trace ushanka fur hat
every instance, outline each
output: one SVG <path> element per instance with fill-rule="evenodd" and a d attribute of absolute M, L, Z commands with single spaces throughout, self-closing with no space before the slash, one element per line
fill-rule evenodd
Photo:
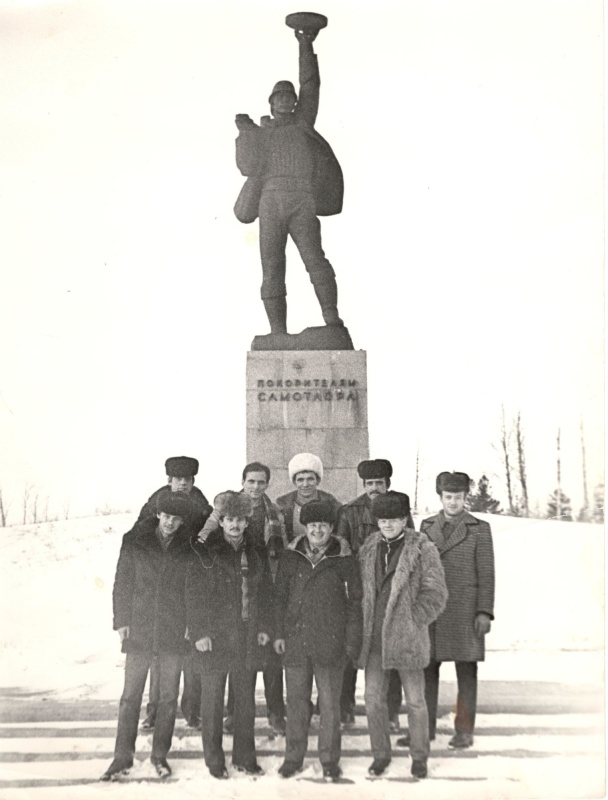
<path fill-rule="evenodd" d="M 170 477 L 193 477 L 198 473 L 199 463 L 197 459 L 185 456 L 167 458 L 165 464 L 166 474 Z"/>
<path fill-rule="evenodd" d="M 375 459 L 371 460 L 365 460 L 359 463 L 357 469 L 359 477 L 364 481 L 374 479 L 390 479 L 393 473 L 393 469 L 390 461 L 383 459 Z"/>
<path fill-rule="evenodd" d="M 410 511 L 410 505 L 409 498 L 406 494 L 390 492 L 390 491 L 374 498 L 371 504 L 371 512 L 376 519 L 387 519 L 406 518 Z"/>
<path fill-rule="evenodd" d="M 319 477 L 320 481 L 323 477 L 323 463 L 320 458 L 312 453 L 299 453 L 293 457 L 287 466 L 289 473 L 289 480 L 292 481 L 299 472 L 315 472 Z"/>
<path fill-rule="evenodd" d="M 303 506 L 300 515 L 300 522 L 303 526 L 313 522 L 325 522 L 333 525 L 335 520 L 335 514 L 331 502 L 323 499 L 318 501 L 311 501 Z"/>
<path fill-rule="evenodd" d="M 156 504 L 157 514 L 164 513 L 173 516 L 181 517 L 184 521 L 188 520 L 193 510 L 192 504 L 187 495 L 179 492 L 163 491 L 157 496 Z"/>
<path fill-rule="evenodd" d="M 253 513 L 253 502 L 247 494 L 230 490 L 218 494 L 214 499 L 214 506 L 220 517 L 230 517 L 243 519 L 251 517 Z"/>
<path fill-rule="evenodd" d="M 323 476 L 323 466 L 320 458 L 314 454 L 308 453 L 299 453 L 290 460 L 288 466 L 289 477 L 292 482 L 297 473 L 307 471 L 311 471 L 317 474 L 320 482 Z"/>
<path fill-rule="evenodd" d="M 437 494 L 441 495 L 442 491 L 453 492 L 463 492 L 468 493 L 470 488 L 471 481 L 468 475 L 462 472 L 441 472 L 436 479 L 436 488 Z"/>

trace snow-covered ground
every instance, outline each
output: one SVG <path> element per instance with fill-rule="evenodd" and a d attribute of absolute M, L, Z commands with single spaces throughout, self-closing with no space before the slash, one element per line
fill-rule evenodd
<path fill-rule="evenodd" d="M 491 700 L 507 681 L 514 697 L 521 696 L 535 713 L 503 713 L 497 699 L 491 713 L 480 713 L 474 749 L 457 755 L 446 749 L 451 725 L 449 713 L 442 720 L 430 763 L 430 778 L 424 782 L 366 781 L 366 769 L 371 759 L 363 714 L 357 717 L 357 731 L 344 734 L 342 765 L 353 786 L 318 785 L 302 780 L 283 781 L 275 774 L 282 760 L 283 739 L 270 742 L 263 726 L 259 730 L 260 762 L 268 774 L 258 781 L 242 776 L 223 783 L 210 779 L 200 756 L 200 738 L 186 734 L 180 720 L 173 749 L 174 780 L 169 787 L 146 781 L 110 786 L 93 782 L 106 766 L 112 750 L 115 720 L 79 719 L 77 712 L 67 722 L 40 722 L 0 723 L 0 798 L 98 798 L 103 791 L 116 798 L 207 797 L 337 797 L 346 789 L 352 798 L 485 798 L 537 798 L 602 797 L 604 789 L 604 717 L 602 704 L 581 713 L 555 714 L 546 703 L 535 710 L 533 698 L 524 693 L 559 684 L 570 698 L 604 685 L 603 636 L 604 544 L 601 526 L 492 516 L 497 566 L 496 620 L 489 638 L 487 660 L 480 668 L 480 696 Z M 45 698 L 78 708 L 78 701 L 117 702 L 121 692 L 123 659 L 111 623 L 112 582 L 122 534 L 132 526 L 133 514 L 80 519 L 3 529 L 0 652 L 0 678 L 4 696 L 19 696 L 27 706 Z M 396 751 L 389 778 L 409 777 L 408 751 Z M 452 664 L 442 668 L 442 692 L 451 698 L 454 679 Z M 132 774 L 143 779 L 150 777 L 149 762 L 141 761 Z M 315 758 L 308 758 L 304 777 L 313 777 L 320 770 Z M 138 737 L 138 754 L 149 752 L 149 736 Z M 360 672 L 357 701 L 362 705 L 362 677 Z M 310 747 L 317 748 L 313 731 Z"/>

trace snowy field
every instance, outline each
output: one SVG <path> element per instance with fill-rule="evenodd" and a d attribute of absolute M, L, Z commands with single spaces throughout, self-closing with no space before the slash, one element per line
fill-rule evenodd
<path fill-rule="evenodd" d="M 265 777 L 256 781 L 241 775 L 222 783 L 210 778 L 202 761 L 199 737 L 188 733 L 179 719 L 170 761 L 175 770 L 171 784 L 162 786 L 152 779 L 149 761 L 139 761 L 130 776 L 138 781 L 108 785 L 95 782 L 111 758 L 124 663 L 111 622 L 111 597 L 114 572 L 122 534 L 132 526 L 134 514 L 80 519 L 3 529 L 0 654 L 1 701 L 0 713 L 0 800 L 15 798 L 146 798 L 244 798 L 253 796 L 279 798 L 330 797 L 375 798 L 538 798 L 601 797 L 604 793 L 604 708 L 600 700 L 604 677 L 603 644 L 603 594 L 604 572 L 603 528 L 593 525 L 489 516 L 495 536 L 497 572 L 496 620 L 489 638 L 487 660 L 480 668 L 480 708 L 475 747 L 458 754 L 447 749 L 451 726 L 450 712 L 443 715 L 429 764 L 430 778 L 421 782 L 410 782 L 407 751 L 397 750 L 387 779 L 369 783 L 365 773 L 371 759 L 363 709 L 361 672 L 357 689 L 359 709 L 356 728 L 344 734 L 342 767 L 353 786 L 315 784 L 304 779 L 319 776 L 314 727 L 306 769 L 299 780 L 284 781 L 277 777 L 285 740 L 268 738 L 260 680 L 256 739 Z M 443 666 L 440 702 L 449 707 L 455 692 L 453 665 Z M 144 758 L 150 747 L 150 736 L 138 737 L 138 756 Z M 561 709 L 589 696 L 597 697 L 595 705 Z M 69 709 L 63 716 L 43 714 L 46 707 Z"/>

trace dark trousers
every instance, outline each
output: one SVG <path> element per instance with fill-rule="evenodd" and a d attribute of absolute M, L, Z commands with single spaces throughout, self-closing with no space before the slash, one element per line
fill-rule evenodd
<path fill-rule="evenodd" d="M 310 191 L 263 191 L 260 201 L 259 209 L 260 231 L 260 249 L 263 272 L 263 281 L 261 289 L 261 298 L 284 297 L 286 293 L 285 280 L 286 257 L 285 252 L 288 236 L 291 236 L 296 245 L 314 286 L 328 284 L 335 285 L 335 273 L 324 253 L 321 241 L 321 226 L 316 214 L 315 199 Z"/>
<path fill-rule="evenodd" d="M 132 761 L 134 753 L 143 694 L 149 669 L 153 660 L 152 655 L 136 653 L 127 653 L 126 657 L 124 690 L 120 701 L 117 734 L 115 746 L 115 758 Z M 174 654 L 162 654 L 155 657 L 158 673 L 158 698 L 151 756 L 165 759 L 170 748 L 174 729 L 183 656 Z"/>
<path fill-rule="evenodd" d="M 255 722 L 255 687 L 257 672 L 247 668 L 243 664 L 229 672 L 223 671 L 202 669 L 200 678 L 202 693 L 201 715 L 202 719 L 202 738 L 205 763 L 209 769 L 225 766 L 225 756 L 222 745 L 223 733 L 223 715 L 226 678 L 230 675 L 234 696 L 234 727 L 232 761 L 234 765 L 249 767 L 256 763 L 254 728 Z"/>
<path fill-rule="evenodd" d="M 457 698 L 455 724 L 455 731 L 473 734 L 475 725 L 477 698 L 477 662 L 460 662 L 455 662 L 457 681 Z M 425 671 L 425 695 L 429 718 L 429 736 L 434 737 L 436 732 L 439 680 L 439 674 L 441 662 L 431 661 Z"/>
<path fill-rule="evenodd" d="M 343 682 L 340 704 L 342 714 L 352 711 L 355 707 L 355 696 L 357 676 L 357 670 L 350 661 L 345 668 Z M 394 669 L 390 671 L 387 699 L 389 718 L 397 716 L 401 707 L 402 697 L 402 687 L 400 675 L 398 670 Z"/>
<path fill-rule="evenodd" d="M 263 675 L 267 713 L 268 718 L 274 717 L 285 718 L 285 704 L 283 696 L 283 670 L 280 663 L 267 666 L 263 671 Z M 234 692 L 232 684 L 232 680 L 229 676 L 228 685 L 228 698 L 226 707 L 228 715 L 234 716 Z"/>
<path fill-rule="evenodd" d="M 189 653 L 183 660 L 183 689 L 180 707 L 185 720 L 190 720 L 194 717 L 200 717 L 201 695 L 201 688 L 200 677 L 196 668 L 193 653 Z M 151 664 L 150 673 L 149 700 L 146 709 L 146 713 L 155 717 L 159 694 L 159 672 L 155 658 Z"/>
<path fill-rule="evenodd" d="M 340 707 L 340 697 L 344 670 L 343 666 L 320 666 L 307 659 L 306 665 L 299 667 L 285 667 L 285 674 L 287 698 L 286 747 L 285 761 L 301 765 L 307 752 L 313 674 L 317 686 L 320 722 L 318 745 L 319 758 L 322 764 L 336 763 L 340 760 L 341 744 Z"/>

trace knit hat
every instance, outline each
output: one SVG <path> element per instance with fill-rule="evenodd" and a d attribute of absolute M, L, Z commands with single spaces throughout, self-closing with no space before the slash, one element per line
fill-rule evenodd
<path fill-rule="evenodd" d="M 189 519 L 193 509 L 192 504 L 188 497 L 181 493 L 167 491 L 163 491 L 157 496 L 156 503 L 157 514 L 164 513 L 173 516 L 180 516 L 185 522 Z"/>
<path fill-rule="evenodd" d="M 385 519 L 406 518 L 410 511 L 410 505 L 409 498 L 406 494 L 393 492 L 389 492 L 374 498 L 371 504 L 371 512 L 376 519 Z"/>
<path fill-rule="evenodd" d="M 294 86 L 292 82 L 287 80 L 282 80 L 277 82 L 274 86 L 272 91 L 268 99 L 270 104 L 274 95 L 278 93 L 291 93 L 297 100 L 297 94 L 295 90 Z"/>
<path fill-rule="evenodd" d="M 303 526 L 313 522 L 325 522 L 333 525 L 335 518 L 334 509 L 331 502 L 326 500 L 320 500 L 318 501 L 311 501 L 303 506 L 300 515 L 300 522 Z"/>
<path fill-rule="evenodd" d="M 193 477 L 198 473 L 199 463 L 197 459 L 185 456 L 167 458 L 165 463 L 166 473 L 168 477 Z"/>
<path fill-rule="evenodd" d="M 453 492 L 463 492 L 468 493 L 470 488 L 471 480 L 467 474 L 462 472 L 441 472 L 436 479 L 436 490 L 437 494 L 441 495 L 442 491 Z"/>
<path fill-rule="evenodd" d="M 214 499 L 214 506 L 220 517 L 230 517 L 243 519 L 251 517 L 253 513 L 253 502 L 247 494 L 230 490 L 218 494 Z"/>
<path fill-rule="evenodd" d="M 390 479 L 393 473 L 393 469 L 390 461 L 383 459 L 376 459 L 372 460 L 365 460 L 359 463 L 357 469 L 359 477 L 364 481 L 374 479 Z"/>
<path fill-rule="evenodd" d="M 289 477 L 292 482 L 297 473 L 307 471 L 311 471 L 317 474 L 319 481 L 323 478 L 323 466 L 320 458 L 314 454 L 308 453 L 299 453 L 290 460 L 288 466 Z"/>

